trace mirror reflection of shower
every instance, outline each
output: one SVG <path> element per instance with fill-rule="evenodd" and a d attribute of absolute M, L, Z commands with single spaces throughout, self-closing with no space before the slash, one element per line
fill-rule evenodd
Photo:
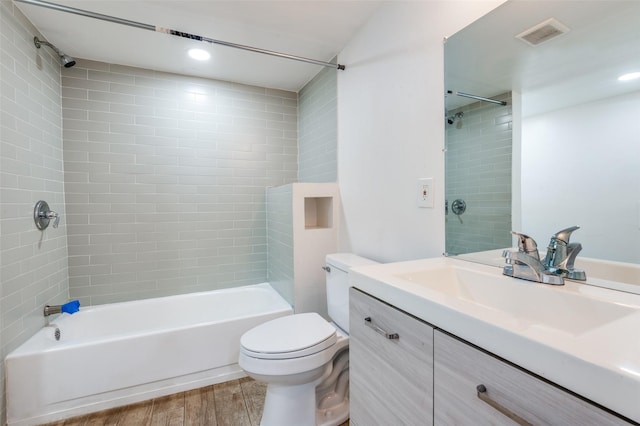
<path fill-rule="evenodd" d="M 479 100 L 461 105 L 460 101 L 447 104 L 445 110 L 445 198 L 449 200 L 449 215 L 445 215 L 446 253 L 453 255 L 495 249 L 512 244 L 507 226 L 511 226 L 512 196 L 511 184 L 512 148 L 512 99 L 511 92 L 496 95 L 491 99 L 500 103 Z M 463 216 L 455 214 L 452 200 L 464 200 L 464 204 L 467 208 Z M 463 205 L 461 201 L 454 206 L 461 214 Z M 449 119 L 453 119 L 453 123 L 449 125 Z M 464 115 L 456 117 L 457 112 Z M 457 126 L 463 121 L 462 128 Z M 447 97 L 447 102 L 453 98 Z"/>
<path fill-rule="evenodd" d="M 458 128 L 458 129 L 462 127 L 462 120 L 461 120 L 464 115 L 465 114 L 461 111 L 447 117 L 447 123 L 450 125 L 456 123 L 456 128 Z"/>

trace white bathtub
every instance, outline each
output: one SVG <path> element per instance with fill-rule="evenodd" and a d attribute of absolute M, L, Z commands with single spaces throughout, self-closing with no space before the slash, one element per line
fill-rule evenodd
<path fill-rule="evenodd" d="M 53 421 L 226 381 L 246 376 L 237 364 L 240 336 L 249 329 L 270 319 L 292 314 L 292 308 L 267 283 L 252 286 L 82 308 L 75 315 L 62 314 L 5 358 L 8 425 L 30 425 Z M 55 340 L 56 328 L 60 331 L 60 341 Z"/>

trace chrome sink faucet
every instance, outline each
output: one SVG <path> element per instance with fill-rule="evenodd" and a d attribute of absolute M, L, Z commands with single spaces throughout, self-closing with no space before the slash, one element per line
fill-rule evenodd
<path fill-rule="evenodd" d="M 548 246 L 546 255 L 543 262 L 545 269 L 554 274 L 576 280 L 586 280 L 586 275 L 584 271 L 574 268 L 574 263 L 576 258 L 582 247 L 580 243 L 568 243 L 572 232 L 580 228 L 579 226 L 573 226 L 557 232 L 552 236 Z"/>
<path fill-rule="evenodd" d="M 527 235 L 513 231 L 512 234 L 517 236 L 518 240 L 518 251 L 505 250 L 502 255 L 507 263 L 503 269 L 503 274 L 517 278 L 543 283 L 555 285 L 563 285 L 564 281 L 562 277 L 549 272 L 541 261 L 535 240 Z"/>
<path fill-rule="evenodd" d="M 580 227 L 573 226 L 557 232 L 551 238 L 545 258 L 541 261 L 535 240 L 527 235 L 512 231 L 512 234 L 518 237 L 518 251 L 505 250 L 502 255 L 507 263 L 502 270 L 505 275 L 537 282 L 555 285 L 564 285 L 564 277 L 576 280 L 586 280 L 585 271 L 573 268 L 575 260 L 582 247 L 580 243 L 569 243 L 570 234 Z"/>

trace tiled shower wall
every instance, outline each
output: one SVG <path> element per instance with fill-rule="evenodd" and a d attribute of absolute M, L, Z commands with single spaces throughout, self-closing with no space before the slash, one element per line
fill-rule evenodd
<path fill-rule="evenodd" d="M 89 61 L 78 61 L 78 66 L 63 71 L 62 90 L 70 287 L 70 294 L 88 305 L 236 286 L 267 281 L 267 248 L 265 202 L 265 188 L 295 181 L 297 174 L 297 93 L 195 78 Z"/>
<path fill-rule="evenodd" d="M 308 83 L 302 88 L 298 95 L 298 182 L 336 182 L 337 175 L 337 70 L 325 67 Z M 294 263 L 292 185 L 267 189 L 268 276 L 268 280 L 290 304 L 294 305 Z"/>
<path fill-rule="evenodd" d="M 299 161 L 298 182 L 335 182 L 337 178 L 337 74 L 338 70 L 331 68 L 324 68 L 300 91 L 298 100 L 299 106 Z"/>
<path fill-rule="evenodd" d="M 446 216 L 446 251 L 452 255 L 506 247 L 511 247 L 511 211 L 512 121 L 511 94 L 507 93 L 493 98 L 507 101 L 509 105 L 503 106 L 482 102 L 477 102 L 454 111 L 448 111 L 449 116 L 459 112 L 464 113 L 463 117 L 452 124 L 446 124 L 446 198 L 448 202 L 449 210 Z M 452 212 L 452 202 L 457 199 L 463 199 L 466 204 L 466 211 L 459 217 Z"/>
<path fill-rule="evenodd" d="M 293 232 L 293 185 L 286 185 L 267 189 L 267 225 L 268 247 L 268 281 L 290 304 L 294 305 L 294 255 Z"/>
<path fill-rule="evenodd" d="M 68 294 L 67 251 L 64 216 L 63 175 L 62 114 L 60 96 L 60 65 L 48 49 L 35 49 L 33 36 L 41 36 L 10 0 L 1 0 L 0 5 L 0 113 L 0 291 L 0 355 L 1 360 L 12 350 L 26 340 L 44 325 L 43 306 L 48 303 L 60 303 L 66 301 Z M 62 214 L 63 219 L 57 229 L 50 227 L 44 231 L 37 230 L 33 218 L 34 204 L 41 199 L 46 200 L 52 209 Z M 0 424 L 4 424 L 6 419 L 5 407 L 4 368 L 3 362 L 0 366 Z"/>

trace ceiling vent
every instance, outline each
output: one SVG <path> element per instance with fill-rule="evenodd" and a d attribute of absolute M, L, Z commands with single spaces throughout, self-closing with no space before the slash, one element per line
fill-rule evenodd
<path fill-rule="evenodd" d="M 524 31 L 516 36 L 516 38 L 520 39 L 532 46 L 537 46 L 550 40 L 567 33 L 570 29 L 555 19 L 551 18 Z"/>

